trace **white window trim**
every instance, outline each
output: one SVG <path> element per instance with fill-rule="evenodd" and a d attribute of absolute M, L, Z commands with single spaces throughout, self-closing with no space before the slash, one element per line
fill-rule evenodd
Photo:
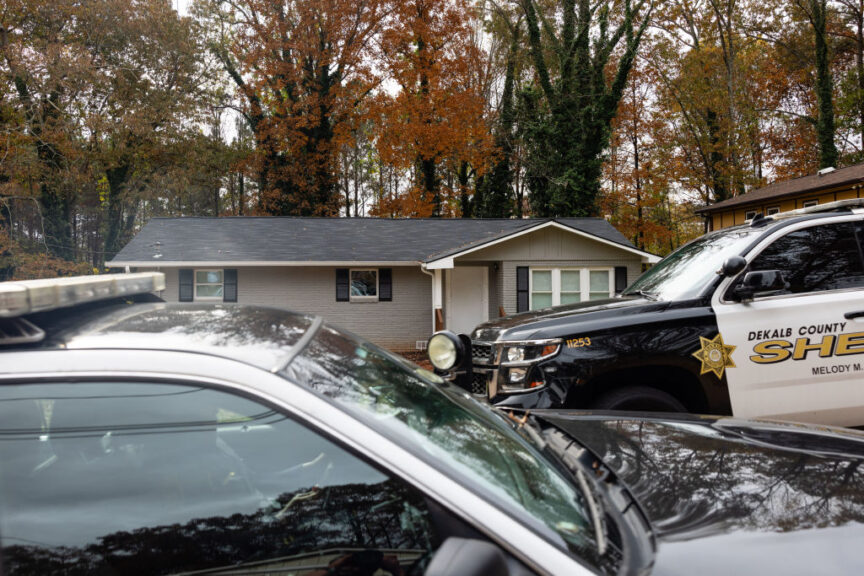
<path fill-rule="evenodd" d="M 814 200 L 809 200 L 802 202 L 802 208 L 806 208 L 814 206 L 816 206 L 820 203 L 818 199 L 812 199 Z"/>
<path fill-rule="evenodd" d="M 561 271 L 580 271 L 580 303 L 589 302 L 591 293 L 590 286 L 590 272 L 595 271 L 606 271 L 609 275 L 609 297 L 611 298 L 614 294 L 614 267 L 531 267 L 529 270 L 529 310 L 534 310 L 533 299 L 534 290 L 533 281 L 533 273 L 536 271 L 550 271 L 552 274 L 552 305 L 556 306 L 560 305 L 561 293 Z"/>
<path fill-rule="evenodd" d="M 767 216 L 771 216 L 780 212 L 780 207 L 778 206 L 771 206 L 766 209 L 766 214 Z"/>
<path fill-rule="evenodd" d="M 762 214 L 761 210 L 750 210 L 745 212 L 745 220 L 751 220 L 755 218 L 757 216 Z"/>
<path fill-rule="evenodd" d="M 378 302 L 380 295 L 380 273 L 379 268 L 349 268 L 349 301 L 354 302 Z M 376 284 L 376 294 L 373 296 L 356 296 L 352 294 L 351 285 L 353 272 L 368 272 L 370 271 L 375 272 Z"/>
<path fill-rule="evenodd" d="M 208 269 L 193 269 L 193 301 L 210 302 L 222 302 L 224 299 L 224 269 L 206 268 Z M 198 286 L 215 286 L 217 285 L 222 286 L 223 290 L 223 295 L 214 297 L 198 297 Z M 203 283 L 198 282 L 198 272 L 219 272 L 222 276 L 222 283 L 211 283 L 207 282 Z"/>

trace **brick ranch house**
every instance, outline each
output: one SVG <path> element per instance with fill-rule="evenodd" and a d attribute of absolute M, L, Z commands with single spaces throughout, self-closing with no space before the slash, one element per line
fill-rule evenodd
<path fill-rule="evenodd" d="M 422 349 L 433 331 L 444 327 L 459 332 L 468 332 L 479 323 L 498 316 L 551 305 L 611 297 L 641 273 L 643 265 L 657 262 L 659 257 L 637 249 L 604 219 L 588 218 L 530 219 L 417 219 L 238 217 L 230 218 L 154 218 L 107 264 L 114 267 L 165 272 L 168 286 L 161 296 L 168 301 L 231 302 L 284 307 L 317 315 L 395 351 Z"/>

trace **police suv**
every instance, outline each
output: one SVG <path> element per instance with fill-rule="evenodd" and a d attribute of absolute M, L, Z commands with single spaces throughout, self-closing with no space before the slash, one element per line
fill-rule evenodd
<path fill-rule="evenodd" d="M 864 199 L 837 202 L 755 219 L 746 224 L 709 233 L 673 252 L 613 299 L 534 310 L 479 325 L 469 337 L 439 332 L 429 342 L 430 361 L 441 373 L 499 405 L 528 408 L 565 407 L 624 410 L 681 411 L 778 418 L 817 423 L 864 426 Z"/>

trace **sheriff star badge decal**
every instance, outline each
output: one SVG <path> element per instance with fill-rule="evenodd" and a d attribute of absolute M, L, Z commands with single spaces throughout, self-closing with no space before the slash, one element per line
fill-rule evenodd
<path fill-rule="evenodd" d="M 700 337 L 701 349 L 692 354 L 702 362 L 700 375 L 703 375 L 709 372 L 714 372 L 718 378 L 722 378 L 726 367 L 737 367 L 731 358 L 731 354 L 737 346 L 725 345 L 723 341 L 722 336 L 718 333 L 714 339 Z"/>

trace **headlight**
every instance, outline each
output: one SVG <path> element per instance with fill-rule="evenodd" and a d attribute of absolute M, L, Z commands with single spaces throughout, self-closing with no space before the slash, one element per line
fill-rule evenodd
<path fill-rule="evenodd" d="M 508 378 L 509 383 L 519 383 L 524 381 L 527 373 L 527 368 L 511 368 L 508 372 Z"/>
<path fill-rule="evenodd" d="M 525 349 L 521 347 L 512 347 L 507 349 L 507 358 L 509 362 L 522 362 L 525 358 Z"/>
<path fill-rule="evenodd" d="M 513 367 L 502 369 L 502 379 L 499 385 L 499 391 L 505 393 L 516 393 L 529 391 L 543 387 L 546 383 L 543 374 L 530 367 Z"/>
<path fill-rule="evenodd" d="M 516 345 L 507 347 L 504 356 L 504 364 L 517 365 L 521 363 L 532 363 L 553 356 L 559 352 L 561 347 L 561 340 L 545 340 L 547 341 L 527 342 L 524 344 Z"/>
<path fill-rule="evenodd" d="M 444 371 L 449 371 L 460 363 L 464 353 L 464 347 L 459 337 L 451 332 L 447 331 L 442 331 L 432 336 L 428 343 L 428 356 L 430 361 L 435 368 Z"/>

